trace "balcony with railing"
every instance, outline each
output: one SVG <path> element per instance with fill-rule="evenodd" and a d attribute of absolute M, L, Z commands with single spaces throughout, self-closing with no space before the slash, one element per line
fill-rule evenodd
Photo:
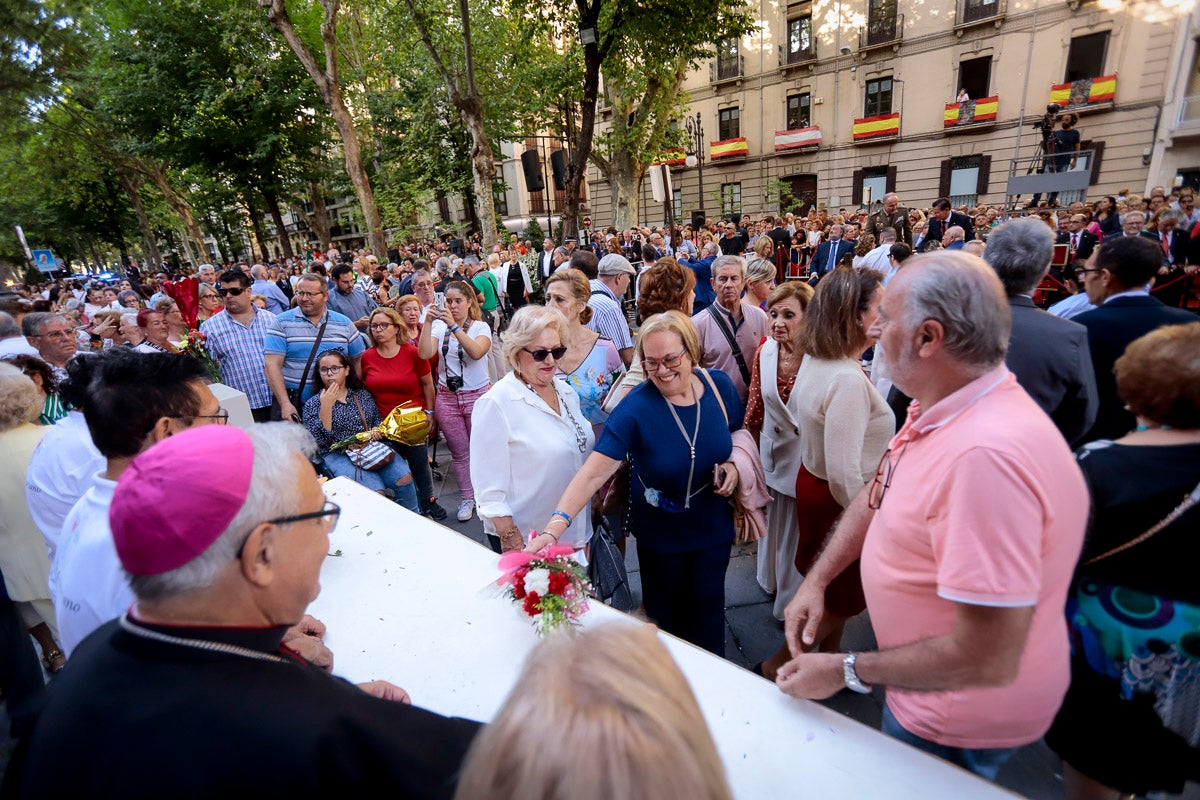
<path fill-rule="evenodd" d="M 1175 122 L 1170 132 L 1172 138 L 1176 139 L 1189 138 L 1200 138 L 1200 95 L 1185 96 L 1180 102 Z"/>
<path fill-rule="evenodd" d="M 744 75 L 744 57 L 739 53 L 720 53 L 710 64 L 710 83 L 716 84 L 728 81 L 740 80 Z"/>
<path fill-rule="evenodd" d="M 959 35 L 966 29 L 980 24 L 993 23 L 998 27 L 1006 14 L 1006 0 L 958 0 L 954 28 Z"/>
<path fill-rule="evenodd" d="M 889 46 L 897 48 L 903 37 L 904 14 L 874 14 L 869 17 L 867 26 L 860 30 L 859 37 L 859 50 L 862 51 Z"/>
<path fill-rule="evenodd" d="M 792 49 L 789 44 L 780 44 L 778 47 L 778 59 L 779 67 L 784 69 L 800 65 L 813 63 L 817 59 L 815 48 L 811 43 L 807 47 L 803 48 Z"/>

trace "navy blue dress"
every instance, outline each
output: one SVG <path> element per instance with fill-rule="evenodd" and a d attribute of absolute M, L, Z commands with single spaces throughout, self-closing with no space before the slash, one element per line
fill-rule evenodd
<path fill-rule="evenodd" d="M 660 392 L 649 379 L 631 391 L 609 417 L 595 451 L 617 460 L 632 456 L 629 530 L 637 539 L 646 614 L 667 631 L 718 654 L 724 653 L 724 580 L 734 536 L 733 510 L 729 499 L 713 492 L 713 467 L 728 460 L 732 451 L 731 432 L 740 428 L 744 409 L 730 378 L 719 370 L 707 370 L 724 402 L 729 422 L 706 381 L 701 380 L 705 392 L 697 405 L 673 407 L 689 438 L 695 428 L 698 406 L 700 421 L 690 499 L 688 495 L 689 446 Z"/>

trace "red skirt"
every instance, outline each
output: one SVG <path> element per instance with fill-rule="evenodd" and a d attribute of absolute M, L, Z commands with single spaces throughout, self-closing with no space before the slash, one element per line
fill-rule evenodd
<path fill-rule="evenodd" d="M 796 499 L 799 534 L 795 565 L 802 575 L 807 574 L 814 564 L 829 533 L 835 525 L 843 511 L 831 492 L 827 481 L 817 478 L 801 465 L 796 479 Z M 859 561 L 855 560 L 828 587 L 825 594 L 825 606 L 829 612 L 844 617 L 853 617 L 865 610 L 865 601 L 861 582 Z"/>

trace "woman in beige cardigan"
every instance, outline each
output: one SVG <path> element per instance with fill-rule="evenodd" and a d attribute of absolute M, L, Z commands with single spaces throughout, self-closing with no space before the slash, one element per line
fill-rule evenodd
<path fill-rule="evenodd" d="M 802 575 L 810 569 L 835 522 L 854 497 L 871 479 L 895 429 L 894 416 L 861 367 L 861 356 L 873 342 L 867 333 L 876 317 L 883 294 L 882 272 L 841 267 L 823 277 L 801 323 L 799 346 L 805 354 L 792 390 L 800 433 L 801 464 L 796 477 L 795 491 L 799 538 L 794 565 Z M 815 638 L 814 649 L 824 652 L 837 652 L 846 621 L 866 608 L 857 561 L 837 578 L 826 591 L 826 613 Z M 786 645 L 762 666 L 764 676 L 774 678 L 774 671 L 789 658 Z"/>

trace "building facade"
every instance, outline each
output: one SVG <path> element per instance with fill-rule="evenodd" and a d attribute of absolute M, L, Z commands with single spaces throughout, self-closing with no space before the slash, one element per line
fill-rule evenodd
<path fill-rule="evenodd" d="M 689 74 L 684 87 L 689 96 L 689 159 L 671 158 L 676 216 L 687 220 L 698 210 L 711 217 L 807 209 L 813 203 L 833 209 L 854 207 L 894 190 L 905 205 L 926 206 L 941 195 L 957 204 L 1005 204 L 1009 174 L 1025 174 L 1038 152 L 1043 133 L 1035 127 L 1052 101 L 1080 115 L 1083 155 L 1075 169 L 1088 173 L 1086 196 L 1093 198 L 1127 189 L 1137 194 L 1157 183 L 1200 183 L 1200 80 L 1197 76 L 1197 16 L 1171 16 L 1171 3 L 1101 0 L 821 0 L 759 2 L 759 29 L 743 38 L 722 42 L 714 60 Z M 595 170 L 591 170 L 589 212 L 601 226 L 612 218 L 609 187 Z M 642 202 L 641 221 L 661 222 L 661 204 Z"/>

